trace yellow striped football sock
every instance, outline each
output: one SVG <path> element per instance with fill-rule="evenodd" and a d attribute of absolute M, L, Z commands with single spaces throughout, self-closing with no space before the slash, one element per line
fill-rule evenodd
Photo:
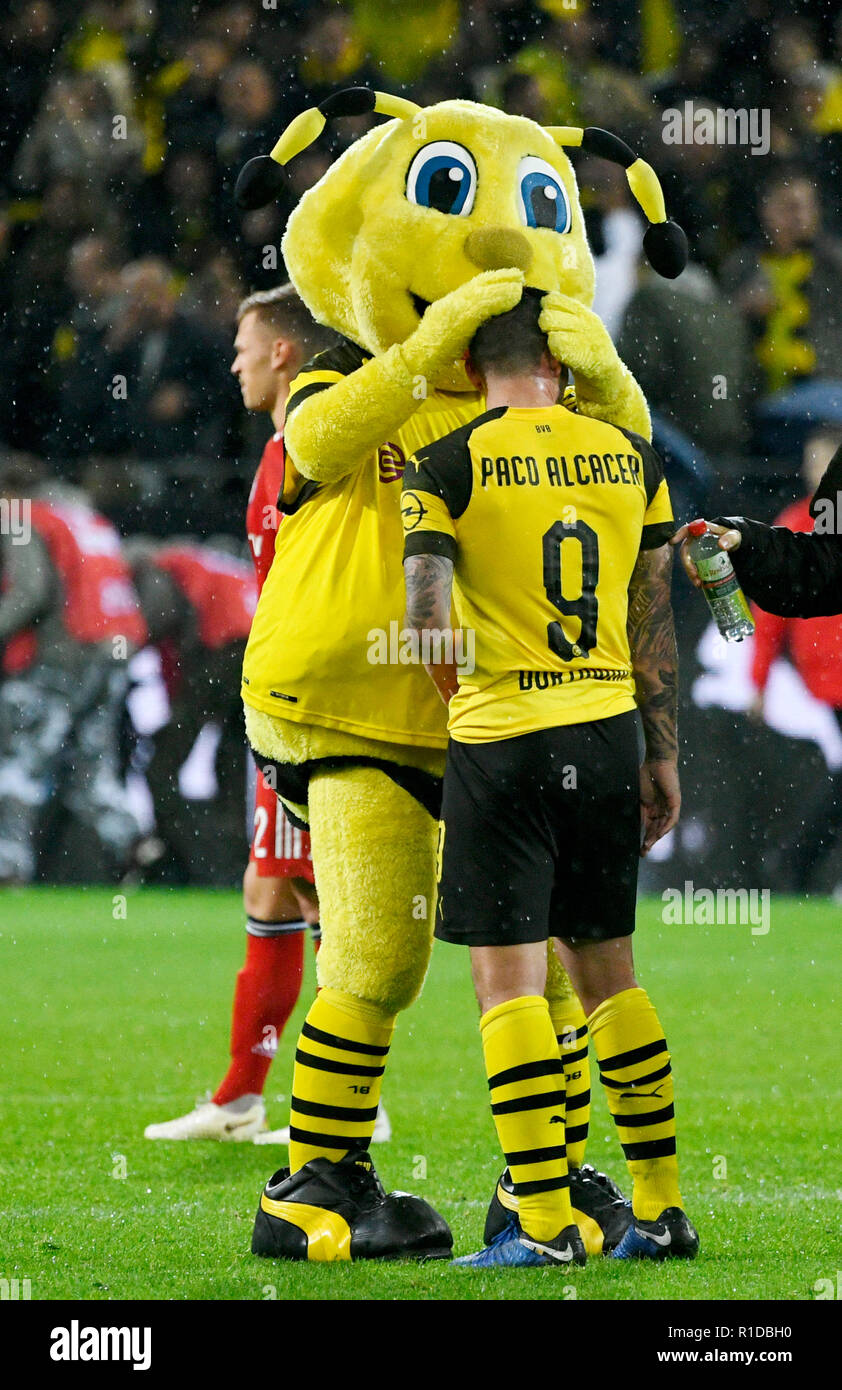
<path fill-rule="evenodd" d="M 587 1020 L 578 997 L 574 995 L 566 999 L 549 999 L 549 1007 L 551 1020 L 558 1042 L 560 1057 L 564 1071 L 566 1095 L 566 1145 L 568 1169 L 579 1168 L 583 1164 L 589 1128 L 591 1094 Z"/>
<path fill-rule="evenodd" d="M 564 1074 L 546 999 L 528 996 L 503 1002 L 483 1015 L 480 1026 L 493 1115 L 499 1140 L 513 1180 L 522 1228 L 536 1241 L 551 1241 L 573 1221 L 570 1201 L 564 1126 Z"/>
<path fill-rule="evenodd" d="M 303 1024 L 295 1057 L 290 1125 L 290 1168 L 292 1173 L 317 1156 L 339 1161 L 350 1149 L 367 1149 L 376 1119 L 382 1080 L 396 1019 L 375 1005 L 333 989 L 323 988 L 314 1001 Z"/>
<path fill-rule="evenodd" d="M 601 1003 L 588 1020 L 600 1070 L 600 1077 L 633 1181 L 633 1213 L 642 1220 L 655 1220 L 666 1207 L 683 1205 L 678 1186 L 673 1084 L 669 1054 L 660 1021 L 644 989 L 636 988 L 622 991 Z"/>

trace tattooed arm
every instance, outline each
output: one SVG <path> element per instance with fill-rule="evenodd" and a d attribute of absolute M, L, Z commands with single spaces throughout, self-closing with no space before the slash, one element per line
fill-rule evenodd
<path fill-rule="evenodd" d="M 422 654 L 425 667 L 446 706 L 458 687 L 457 667 L 453 657 L 454 651 L 451 626 L 451 597 L 454 563 L 446 557 L 430 554 L 419 554 L 406 557 L 404 564 L 407 605 L 407 623 L 420 637 Z"/>
<path fill-rule="evenodd" d="M 636 697 L 643 724 L 646 750 L 640 773 L 641 814 L 643 835 L 640 855 L 645 855 L 653 845 L 677 823 L 680 810 L 680 793 L 677 766 L 677 656 L 670 593 L 672 558 L 669 544 L 640 552 L 629 587 L 627 630 L 636 687 Z"/>

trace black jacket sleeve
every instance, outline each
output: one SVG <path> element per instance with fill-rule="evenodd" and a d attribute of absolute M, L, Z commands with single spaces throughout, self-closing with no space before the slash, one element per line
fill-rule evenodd
<path fill-rule="evenodd" d="M 746 595 L 766 611 L 780 616 L 808 618 L 842 613 L 842 450 L 840 446 L 832 459 L 811 502 L 810 512 L 814 519 L 814 532 L 797 534 L 783 527 L 772 527 L 740 517 L 718 517 L 716 523 L 740 530 L 742 544 L 731 556 L 740 583 Z"/>
<path fill-rule="evenodd" d="M 786 617 L 808 618 L 842 613 L 842 534 L 796 533 L 782 527 L 772 527 L 740 517 L 717 517 L 717 524 L 740 530 L 743 542 L 736 551 L 729 552 L 740 583 L 746 595 L 767 612 Z"/>

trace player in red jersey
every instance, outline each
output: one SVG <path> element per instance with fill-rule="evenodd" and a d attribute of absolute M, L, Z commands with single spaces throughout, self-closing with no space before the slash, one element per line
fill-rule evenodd
<path fill-rule="evenodd" d="M 267 1132 L 263 1088 L 278 1041 L 301 989 L 304 935 L 308 924 L 317 938 L 319 914 L 307 833 L 290 823 L 275 794 L 258 772 L 251 851 L 243 882 L 247 938 L 246 960 L 238 975 L 234 999 L 229 1070 L 210 1100 L 182 1117 L 146 1128 L 146 1138 L 286 1141 L 289 1132 Z M 249 296 L 239 307 L 232 370 L 239 382 L 245 408 L 269 413 L 275 430 L 265 447 L 250 493 L 246 518 L 248 539 L 260 589 L 271 568 L 280 516 L 276 506 L 284 471 L 283 426 L 289 384 L 306 360 L 331 342 L 334 336 L 314 322 L 290 285 Z"/>

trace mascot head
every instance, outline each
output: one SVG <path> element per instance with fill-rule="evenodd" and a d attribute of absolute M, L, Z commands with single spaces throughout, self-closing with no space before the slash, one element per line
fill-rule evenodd
<path fill-rule="evenodd" d="M 290 217 L 281 247 L 290 278 L 314 317 L 375 355 L 408 338 L 427 306 L 482 271 L 513 266 L 523 270 L 526 285 L 546 291 L 559 290 L 589 308 L 594 294 L 594 272 L 574 172 L 563 148 L 569 145 L 624 165 L 631 190 L 650 223 L 643 247 L 652 268 L 669 278 L 680 274 L 687 259 L 686 237 L 666 216 L 662 191 L 654 171 L 619 138 L 598 128 L 548 127 L 471 101 L 453 100 L 422 108 L 407 100 L 366 89 L 340 91 L 292 120 L 270 155 L 251 160 L 240 173 L 235 194 L 241 208 L 256 208 L 276 197 L 283 184 L 283 166 L 316 139 L 330 119 L 375 112 L 394 118 L 354 142 L 302 199 Z"/>

